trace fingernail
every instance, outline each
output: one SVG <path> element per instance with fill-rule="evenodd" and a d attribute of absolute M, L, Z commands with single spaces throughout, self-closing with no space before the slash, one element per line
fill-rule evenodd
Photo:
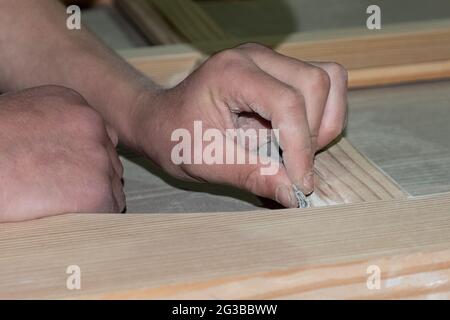
<path fill-rule="evenodd" d="M 308 173 L 303 177 L 303 187 L 301 188 L 305 195 L 308 195 L 313 192 L 314 188 L 314 172 L 312 171 Z"/>
<path fill-rule="evenodd" d="M 293 208 L 297 207 L 297 205 L 296 201 L 293 196 L 293 194 L 290 188 L 284 185 L 279 185 L 276 190 L 276 196 L 275 194 L 276 201 L 288 208 Z"/>

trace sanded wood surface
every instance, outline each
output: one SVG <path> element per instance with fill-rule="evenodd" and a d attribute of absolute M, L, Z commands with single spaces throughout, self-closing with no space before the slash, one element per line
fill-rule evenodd
<path fill-rule="evenodd" d="M 374 32 L 363 28 L 354 28 L 331 31 L 309 32 L 293 34 L 287 39 L 282 39 L 275 37 L 252 39 L 243 39 L 233 42 L 207 43 L 191 45 L 180 45 L 135 49 L 122 52 L 123 56 L 136 67 L 162 84 L 174 85 L 185 77 L 206 54 L 250 40 L 267 44 L 283 54 L 303 60 L 324 61 L 335 61 L 344 65 L 349 71 L 349 87 L 358 87 L 442 78 L 449 76 L 448 63 L 450 56 L 450 20 L 440 20 L 427 22 L 405 23 L 386 26 L 382 30 Z"/>
<path fill-rule="evenodd" d="M 171 25 L 175 27 L 184 38 L 194 42 L 201 41 L 206 41 L 226 39 L 230 38 L 222 28 L 205 12 L 202 9 L 197 3 L 192 0 L 173 0 L 169 1 L 165 0 L 147 0 L 147 6 L 153 6 L 169 20 Z"/>
<path fill-rule="evenodd" d="M 318 182 L 316 186 L 314 194 L 310 197 L 313 206 L 347 203 L 405 198 L 406 194 L 389 178 L 363 156 L 345 139 L 341 139 L 338 143 L 332 146 L 325 151 L 317 155 L 315 162 L 315 172 L 318 177 Z"/>
<path fill-rule="evenodd" d="M 397 182 L 404 189 L 413 196 L 441 193 L 450 191 L 450 85 L 450 81 L 439 81 L 388 87 L 356 90 L 349 91 L 349 116 L 345 136 L 354 146 Z"/>
<path fill-rule="evenodd" d="M 418 273 L 412 290 L 407 292 L 408 297 L 430 293 L 435 288 L 440 289 L 439 279 L 432 271 L 447 273 L 448 254 L 435 256 L 432 251 L 446 250 L 450 243 L 450 194 L 413 199 L 391 200 L 322 207 L 318 208 L 226 213 L 129 215 L 67 215 L 23 223 L 0 224 L 0 298 L 33 298 L 98 297 L 144 297 L 148 298 L 184 296 L 205 296 L 210 298 L 267 297 L 293 297 L 311 294 L 319 298 L 322 288 L 328 297 L 364 296 L 376 295 L 378 291 L 364 291 L 365 263 L 379 263 L 382 272 L 393 277 L 383 294 L 390 295 L 401 281 L 396 278 Z M 66 290 L 66 267 L 75 264 L 82 270 L 82 288 L 79 292 Z M 412 264 L 404 263 L 410 259 L 405 257 L 376 260 L 385 256 L 392 256 L 423 252 L 414 258 Z M 272 286 L 267 286 L 262 274 L 266 275 Z M 351 262 L 359 261 L 352 267 Z M 277 291 L 286 288 L 284 292 Z"/>
<path fill-rule="evenodd" d="M 437 61 L 403 65 L 367 68 L 352 70 L 349 79 L 349 88 L 359 88 L 399 84 L 404 84 L 412 82 L 446 79 L 450 79 L 450 60 L 443 60 L 441 61 Z"/>

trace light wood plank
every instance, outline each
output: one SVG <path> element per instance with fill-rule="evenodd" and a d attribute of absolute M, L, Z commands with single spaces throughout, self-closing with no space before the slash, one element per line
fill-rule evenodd
<path fill-rule="evenodd" d="M 146 0 L 135 0 L 131 1 L 127 0 L 115 0 L 115 5 L 130 18 L 133 23 L 138 23 L 143 35 L 153 44 L 169 44 L 183 42 L 183 38 L 173 31 L 170 26 L 152 7 L 148 5 Z"/>
<path fill-rule="evenodd" d="M 315 267 L 297 268 L 281 271 L 276 271 L 240 277 L 232 277 L 202 282 L 142 289 L 126 290 L 119 292 L 102 294 L 82 297 L 90 299 L 234 299 L 353 299 L 448 299 L 450 295 L 450 249 L 432 252 L 396 255 L 389 257 L 356 261 L 349 263 L 334 264 Z M 379 288 L 372 277 L 379 271 Z"/>
<path fill-rule="evenodd" d="M 381 168 L 409 193 L 416 196 L 446 192 L 450 191 L 450 125 L 450 81 L 444 81 L 349 91 L 349 117 L 345 135 L 354 146 Z"/>
<path fill-rule="evenodd" d="M 317 185 L 314 194 L 310 197 L 313 206 L 381 200 L 405 198 L 407 194 L 400 189 L 398 185 L 383 173 L 361 154 L 345 139 L 341 139 L 338 143 L 316 156 L 315 165 L 315 172 L 318 177 Z"/>
<path fill-rule="evenodd" d="M 128 297 L 145 297 L 150 298 L 182 295 L 194 297 L 204 294 L 211 298 L 265 297 L 283 297 L 293 295 L 315 293 L 320 296 L 321 285 L 317 278 L 323 276 L 326 281 L 322 286 L 329 291 L 325 295 L 346 295 L 349 291 L 332 289 L 341 285 L 330 280 L 341 279 L 351 292 L 366 276 L 365 261 L 375 261 L 393 279 L 415 273 L 423 283 L 417 290 L 413 289 L 407 296 L 427 294 L 422 288 L 431 288 L 441 278 L 433 276 L 432 270 L 447 273 L 448 254 L 434 256 L 424 253 L 446 249 L 450 243 L 450 194 L 415 199 L 390 200 L 323 207 L 319 208 L 213 214 L 95 215 L 67 215 L 23 223 L 0 225 L 0 298 Z M 82 291 L 70 291 L 65 288 L 67 265 L 78 264 L 82 271 Z M 411 264 L 404 264 L 408 257 L 377 259 L 385 256 L 389 257 L 423 251 L 424 256 L 416 255 Z M 267 274 L 267 281 L 293 282 L 288 285 L 266 286 L 260 275 Z M 364 292 L 359 286 L 354 295 L 371 295 L 377 292 Z M 430 272 L 432 276 L 421 279 L 422 270 Z M 320 273 L 318 266 L 329 268 L 330 272 Z M 386 292 L 396 297 L 395 290 Z M 227 286 L 236 290 L 224 291 Z M 312 285 L 309 291 L 303 285 Z M 361 261 L 352 266 L 353 261 Z"/>
<path fill-rule="evenodd" d="M 166 85 L 174 85 L 190 73 L 197 63 L 205 57 L 206 53 L 229 47 L 248 40 L 257 41 L 272 46 L 280 53 L 303 60 L 324 61 L 335 61 L 344 65 L 349 71 L 349 88 L 398 83 L 405 81 L 418 81 L 449 77 L 448 64 L 450 57 L 450 20 L 445 20 L 426 22 L 406 23 L 387 26 L 381 31 L 372 32 L 364 28 L 353 28 L 333 31 L 309 32 L 294 34 L 279 44 L 280 38 L 273 37 L 253 39 L 243 39 L 231 42 L 209 43 L 190 45 L 184 45 L 164 46 L 164 48 L 148 48 L 123 51 L 122 55 L 130 61 L 133 65 L 159 82 Z"/>
<path fill-rule="evenodd" d="M 164 16 L 177 30 L 181 34 L 190 42 L 222 40 L 230 38 L 222 28 L 195 2 L 191 0 L 174 0 L 170 1 L 164 0 L 148 0 L 147 5 L 155 6 Z"/>
<path fill-rule="evenodd" d="M 420 63 L 403 65 L 358 69 L 352 70 L 349 75 L 349 88 L 358 88 L 399 84 L 403 84 L 420 81 L 427 81 L 445 79 L 450 79 L 450 60 L 443 60 L 441 61 L 426 62 Z"/>

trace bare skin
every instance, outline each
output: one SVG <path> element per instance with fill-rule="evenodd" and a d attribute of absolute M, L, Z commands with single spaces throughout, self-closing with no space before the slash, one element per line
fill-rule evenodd
<path fill-rule="evenodd" d="M 283 56 L 258 44 L 249 44 L 221 52 L 213 56 L 176 87 L 169 89 L 161 88 L 135 70 L 98 40 L 85 27 L 80 31 L 70 31 L 65 26 L 66 13 L 63 7 L 54 0 L 18 0 L 14 1 L 0 0 L 0 91 L 7 92 L 48 84 L 64 86 L 79 92 L 117 134 L 121 142 L 143 153 L 173 175 L 185 179 L 229 184 L 275 200 L 287 207 L 297 206 L 291 186 L 294 182 L 305 194 L 314 190 L 313 166 L 315 153 L 327 145 L 341 133 L 345 125 L 347 108 L 347 75 L 344 68 L 334 63 L 308 63 Z M 280 130 L 280 145 L 283 150 L 284 167 L 274 176 L 259 175 L 256 165 L 189 165 L 175 166 L 170 159 L 171 150 L 170 135 L 177 127 L 192 130 L 193 122 L 202 120 L 205 127 L 217 128 L 223 131 L 228 128 L 269 126 Z M 252 117 L 241 117 L 243 113 Z"/>
<path fill-rule="evenodd" d="M 70 212 L 119 212 L 124 209 L 125 201 L 121 180 L 123 169 L 115 149 L 118 137 L 109 136 L 102 119 L 86 102 L 80 95 L 69 89 L 53 86 L 45 86 L 0 96 L 0 179 L 2 183 L 0 190 L 0 221 L 17 221 Z"/>

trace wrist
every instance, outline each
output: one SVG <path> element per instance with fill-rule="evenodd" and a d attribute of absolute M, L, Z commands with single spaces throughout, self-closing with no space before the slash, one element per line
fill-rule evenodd
<path fill-rule="evenodd" d="M 119 86 L 110 96 L 108 107 L 108 114 L 104 117 L 116 131 L 119 137 L 120 142 L 138 152 L 142 152 L 140 144 L 139 136 L 141 133 L 141 126 L 143 114 L 143 109 L 151 107 L 149 106 L 160 88 L 148 79 L 143 79 L 141 80 L 137 80 L 136 83 Z"/>
<path fill-rule="evenodd" d="M 160 162 L 157 150 L 161 147 L 157 144 L 162 141 L 162 125 L 163 119 L 161 118 L 163 106 L 163 96 L 165 89 L 155 85 L 145 88 L 136 95 L 131 108 L 130 109 L 130 119 L 124 131 L 126 132 L 124 135 L 124 143 L 137 152 L 144 154 L 159 165 L 161 161 Z"/>
<path fill-rule="evenodd" d="M 134 110 L 133 133 L 135 144 L 134 149 L 143 154 L 157 165 L 169 172 L 173 172 L 171 162 L 171 155 L 172 145 L 171 136 L 174 129 L 180 127 L 180 109 L 175 107 L 181 103 L 180 97 L 173 89 L 155 88 L 152 90 L 148 90 L 141 95 L 137 100 L 137 104 Z"/>

